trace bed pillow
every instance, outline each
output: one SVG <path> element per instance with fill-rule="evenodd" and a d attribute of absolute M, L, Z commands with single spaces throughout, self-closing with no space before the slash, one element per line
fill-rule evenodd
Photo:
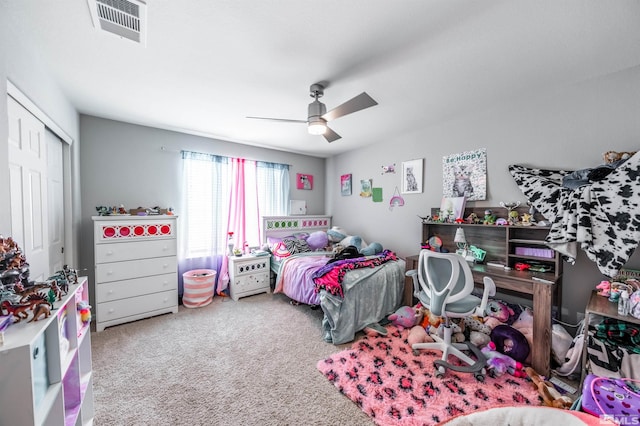
<path fill-rule="evenodd" d="M 288 235 L 290 236 L 280 237 L 282 238 L 276 237 L 267 237 L 267 243 L 269 248 L 272 252 L 277 248 L 279 244 L 283 242 L 283 239 L 288 238 L 293 238 L 295 237 Z"/>
<path fill-rule="evenodd" d="M 320 250 L 328 246 L 328 237 L 326 232 L 322 231 L 317 231 L 310 234 L 310 236 L 306 239 L 307 243 L 312 250 Z"/>
<path fill-rule="evenodd" d="M 280 261 L 290 256 L 291 254 L 284 243 L 284 242 L 280 241 L 280 242 L 274 244 L 270 249 L 271 252 L 274 258 L 278 261 Z"/>
<path fill-rule="evenodd" d="M 306 240 L 302 239 L 292 238 L 283 238 L 283 242 L 290 254 L 294 254 L 312 251 L 308 244 Z"/>

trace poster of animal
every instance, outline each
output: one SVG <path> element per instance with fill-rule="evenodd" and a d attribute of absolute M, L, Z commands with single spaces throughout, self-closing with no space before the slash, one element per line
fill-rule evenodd
<path fill-rule="evenodd" d="M 486 148 L 482 148 L 474 151 L 468 151 L 443 157 L 443 197 L 451 198 L 456 197 L 465 197 L 467 201 L 482 200 L 486 200 Z"/>
<path fill-rule="evenodd" d="M 423 171 L 423 159 L 416 159 L 414 160 L 406 161 L 402 163 L 402 193 L 422 193 Z"/>

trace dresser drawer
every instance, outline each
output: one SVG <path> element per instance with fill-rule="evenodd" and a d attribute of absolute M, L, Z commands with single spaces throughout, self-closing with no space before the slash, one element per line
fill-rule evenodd
<path fill-rule="evenodd" d="M 177 255 L 177 245 L 175 239 L 161 239 L 157 240 L 132 241 L 124 242 L 97 244 L 95 248 L 95 258 L 97 263 L 102 263 L 115 262 L 128 260 L 172 256 Z"/>
<path fill-rule="evenodd" d="M 156 293 L 175 289 L 178 287 L 177 280 L 177 273 L 174 272 L 169 274 L 149 276 L 149 277 L 130 279 L 121 281 L 101 283 L 96 285 L 96 299 L 100 302 L 106 302 L 153 293 Z"/>
<path fill-rule="evenodd" d="M 107 282 L 118 281 L 155 275 L 160 275 L 177 272 L 177 261 L 176 256 L 170 256 L 151 259 L 145 259 L 129 261 L 117 262 L 100 264 L 96 264 L 96 285 Z"/>
<path fill-rule="evenodd" d="M 144 313 L 163 309 L 168 309 L 178 305 L 178 300 L 177 289 L 164 292 L 149 294 L 142 296 L 132 297 L 120 300 L 102 303 L 98 303 L 97 308 L 97 321 L 102 323 L 125 317 L 137 315 L 143 315 Z"/>

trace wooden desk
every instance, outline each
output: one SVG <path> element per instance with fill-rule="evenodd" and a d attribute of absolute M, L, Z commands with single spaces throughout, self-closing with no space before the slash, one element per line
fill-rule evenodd
<path fill-rule="evenodd" d="M 558 281 L 561 278 L 555 278 L 549 274 L 544 274 L 544 279 L 552 282 L 537 281 L 533 279 L 534 275 L 528 272 L 512 270 L 507 271 L 503 269 L 474 264 L 471 267 L 475 284 L 482 284 L 484 276 L 490 276 L 494 281 L 497 289 L 504 290 L 520 295 L 524 294 L 530 296 L 533 302 L 533 339 L 535 343 L 532 348 L 532 366 L 540 375 L 550 376 L 551 344 L 552 335 L 551 330 L 551 311 L 555 293 L 558 307 L 560 298 Z M 418 268 L 418 254 L 405 258 L 407 271 Z M 409 277 L 405 278 L 405 298 L 409 288 L 413 295 L 413 280 Z M 408 305 L 413 306 L 413 297 Z"/>

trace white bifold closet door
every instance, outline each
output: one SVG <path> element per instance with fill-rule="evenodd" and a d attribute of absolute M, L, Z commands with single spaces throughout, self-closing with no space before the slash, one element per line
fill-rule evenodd
<path fill-rule="evenodd" d="M 10 96 L 8 99 L 9 145 L 10 196 L 11 208 L 11 236 L 24 252 L 26 259 L 29 264 L 29 279 L 38 281 L 43 280 L 62 267 L 63 260 L 62 245 L 64 238 L 63 167 L 62 142 L 50 132 L 46 131 L 43 123 Z"/>

